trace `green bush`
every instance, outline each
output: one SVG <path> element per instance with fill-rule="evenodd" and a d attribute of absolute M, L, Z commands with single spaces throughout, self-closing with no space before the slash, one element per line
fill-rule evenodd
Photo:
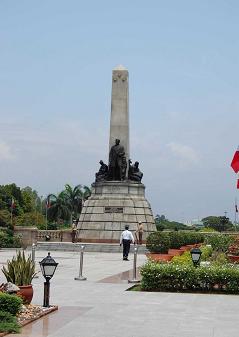
<path fill-rule="evenodd" d="M 229 247 L 233 242 L 234 240 L 232 236 L 224 234 L 208 234 L 210 235 L 206 235 L 205 240 L 206 244 L 210 244 L 212 247 L 214 251 L 227 252 L 227 251 Z"/>
<path fill-rule="evenodd" d="M 167 253 L 169 248 L 170 248 L 170 238 L 168 233 L 164 232 L 152 232 L 147 238 L 146 242 L 146 246 L 149 251 L 153 253 Z"/>
<path fill-rule="evenodd" d="M 165 264 L 160 264 L 150 261 L 141 268 L 142 281 L 141 286 L 142 290 L 153 291 L 197 291 L 204 292 L 219 291 L 227 293 L 232 293 L 239 294 L 239 269 L 234 267 L 220 266 L 200 267 L 196 268 L 190 265 L 178 265 L 173 263 Z"/>
<path fill-rule="evenodd" d="M 9 313 L 13 315 L 16 315 L 20 310 L 23 302 L 21 298 L 19 296 L 15 295 L 11 295 L 6 293 L 1 293 L 0 291 L 0 311 L 4 311 Z"/>
<path fill-rule="evenodd" d="M 6 332 L 19 333 L 20 331 L 20 326 L 17 322 L 17 320 L 15 316 L 14 316 L 8 312 L 4 311 L 0 311 L 0 332 Z"/>
<path fill-rule="evenodd" d="M 147 249 L 151 252 L 156 253 L 165 253 L 167 252 L 169 248 L 177 249 L 184 245 L 191 244 L 202 243 L 204 239 L 204 236 L 200 233 L 185 231 L 174 231 L 172 232 L 156 232 L 152 233 L 147 237 L 146 244 Z"/>
<path fill-rule="evenodd" d="M 178 249 L 182 246 L 185 245 L 185 236 L 183 232 L 177 231 L 173 231 L 175 232 L 171 232 L 169 233 L 170 241 L 170 248 L 174 249 Z"/>
<path fill-rule="evenodd" d="M 171 259 L 171 263 L 186 265 L 190 265 L 193 266 L 193 264 L 190 251 L 186 251 L 180 256 L 174 256 L 172 260 Z M 201 261 L 208 261 L 210 257 L 211 257 L 213 252 L 212 247 L 205 246 L 201 246 L 200 249 L 202 253 L 201 256 Z"/>

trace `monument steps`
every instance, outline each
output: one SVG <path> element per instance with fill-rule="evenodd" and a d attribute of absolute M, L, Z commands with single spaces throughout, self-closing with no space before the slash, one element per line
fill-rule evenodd
<path fill-rule="evenodd" d="M 86 246 L 85 247 L 85 252 L 96 252 L 115 253 L 121 253 L 123 248 L 118 245 L 120 244 L 115 244 L 93 243 L 84 243 L 58 242 L 38 242 L 36 246 L 36 250 L 57 251 L 80 251 L 82 245 Z M 138 247 L 138 253 L 140 254 L 144 254 L 148 252 L 145 245 L 141 245 L 139 246 Z M 131 252 L 133 252 L 133 248 L 134 246 L 132 243 L 131 245 Z"/>

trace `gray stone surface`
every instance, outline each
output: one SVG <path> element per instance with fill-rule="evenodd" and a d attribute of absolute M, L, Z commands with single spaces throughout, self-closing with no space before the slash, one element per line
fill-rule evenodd
<path fill-rule="evenodd" d="M 110 129 L 110 133 L 109 150 L 114 144 L 116 139 L 120 139 L 120 142 L 123 146 L 125 150 L 126 160 L 128 164 L 129 156 L 129 114 L 128 103 L 129 105 L 128 99 L 129 95 L 128 94 L 128 70 L 122 66 L 118 66 L 113 70 L 112 77 L 112 84 L 111 107 Z"/>
<path fill-rule="evenodd" d="M 137 228 L 137 224 L 140 220 L 144 225 L 143 241 L 149 233 L 156 230 L 154 219 L 152 213 L 151 207 L 144 195 L 145 191 L 145 187 L 143 184 L 126 181 L 124 182 L 109 181 L 107 182 L 99 182 L 92 184 L 92 194 L 91 196 L 84 205 L 82 213 L 79 220 L 78 229 L 78 237 L 81 241 L 90 240 L 119 240 L 122 231 L 126 225 L 129 225 L 131 230 L 135 232 Z M 108 207 L 113 211 L 110 213 L 106 213 L 105 208 Z M 120 209 L 123 212 L 115 212 Z"/>
<path fill-rule="evenodd" d="M 118 284 L 98 282 L 102 279 L 132 268 L 132 255 L 130 255 L 131 261 L 127 262 L 121 260 L 121 254 L 93 253 L 85 253 L 83 275 L 87 277 L 87 281 L 80 282 L 73 279 L 78 275 L 79 253 L 53 252 L 52 256 L 59 264 L 51 283 L 51 292 L 50 303 L 59 305 L 59 312 L 47 316 L 46 320 L 40 320 L 29 327 L 25 327 L 19 337 L 133 337 L 238 337 L 239 325 L 238 315 L 239 309 L 239 303 L 238 296 L 228 295 L 217 295 L 195 294 L 135 292 L 124 291 L 129 287 L 126 282 Z M 44 280 L 42 276 L 33 280 L 34 292 L 33 303 L 42 305 L 43 297 L 43 284 Z M 62 324 L 57 319 L 63 309 L 72 309 L 74 308 L 82 308 L 83 314 L 71 317 Z M 0 268 L 16 251 L 0 251 Z M 36 252 L 36 259 L 37 263 L 46 256 L 46 252 Z M 140 265 L 145 261 L 145 257 L 142 255 L 137 257 Z M 0 273 L 0 283 L 5 281 L 2 273 Z M 7 335 L 11 337 L 16 337 L 16 335 Z"/>

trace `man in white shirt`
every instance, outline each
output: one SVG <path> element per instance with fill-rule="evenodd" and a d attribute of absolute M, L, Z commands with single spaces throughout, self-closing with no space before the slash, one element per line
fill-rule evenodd
<path fill-rule="evenodd" d="M 128 256 L 130 248 L 130 242 L 135 243 L 134 238 L 131 232 L 130 230 L 129 232 L 129 227 L 127 224 L 125 227 L 125 230 L 122 232 L 120 240 L 120 247 L 123 242 L 123 260 L 129 261 L 128 260 Z"/>

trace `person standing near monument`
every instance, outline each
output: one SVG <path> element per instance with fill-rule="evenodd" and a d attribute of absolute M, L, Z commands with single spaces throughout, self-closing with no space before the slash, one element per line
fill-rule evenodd
<path fill-rule="evenodd" d="M 115 139 L 115 145 L 112 146 L 110 150 L 109 157 L 109 178 L 112 180 L 117 180 L 121 181 L 125 179 L 125 159 L 125 152 L 124 148 L 121 144 L 120 146 L 120 141 L 119 139 Z"/>
<path fill-rule="evenodd" d="M 75 220 L 73 220 L 71 231 L 72 241 L 72 243 L 75 243 L 76 241 L 77 227 L 77 221 Z"/>
<path fill-rule="evenodd" d="M 137 244 L 142 245 L 143 230 L 143 226 L 142 222 L 139 222 L 137 225 L 137 229 L 135 233 Z"/>
<path fill-rule="evenodd" d="M 120 247 L 123 243 L 123 260 L 127 260 L 128 262 L 128 255 L 130 250 L 130 246 L 131 242 L 134 243 L 135 243 L 134 237 L 133 236 L 131 232 L 130 230 L 129 232 L 129 227 L 127 224 L 125 227 L 125 230 L 122 232 L 120 240 Z"/>

